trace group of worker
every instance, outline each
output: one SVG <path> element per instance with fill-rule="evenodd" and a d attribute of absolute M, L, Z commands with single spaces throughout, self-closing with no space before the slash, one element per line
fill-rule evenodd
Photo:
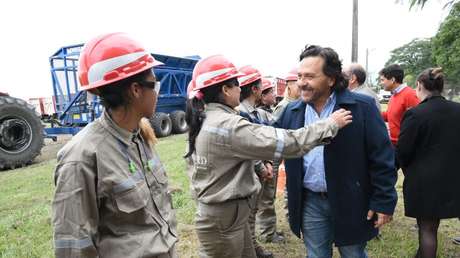
<path fill-rule="evenodd" d="M 304 240 L 308 257 L 332 257 L 332 243 L 336 245 L 342 257 L 366 257 L 366 242 L 378 235 L 378 228 L 391 221 L 397 199 L 395 185 L 397 177 L 394 146 L 389 136 L 376 99 L 352 92 L 346 88 L 366 92 L 358 64 L 344 69 L 334 49 L 306 45 L 299 58 L 299 66 L 287 75 L 285 97 L 275 108 L 274 84 L 252 66 L 237 67 L 221 54 L 199 60 L 195 67 L 187 94 L 186 120 L 189 126 L 187 151 L 185 156 L 189 170 L 192 194 L 197 206 L 195 229 L 199 239 L 199 257 L 274 257 L 257 242 L 256 223 L 261 231 L 260 239 L 266 242 L 281 243 L 285 241 L 283 233 L 276 230 L 275 200 L 277 167 L 284 159 L 287 176 L 287 205 L 289 224 L 293 233 Z M 167 258 L 178 257 L 176 219 L 165 170 L 154 148 L 156 139 L 147 119 L 154 114 L 160 86 L 152 70 L 159 64 L 138 42 L 120 32 L 100 36 L 88 42 L 81 52 L 78 72 L 81 88 L 99 96 L 105 109 L 101 117 L 88 125 L 59 151 L 55 175 L 56 192 L 53 202 L 54 243 L 56 257 L 144 257 Z"/>

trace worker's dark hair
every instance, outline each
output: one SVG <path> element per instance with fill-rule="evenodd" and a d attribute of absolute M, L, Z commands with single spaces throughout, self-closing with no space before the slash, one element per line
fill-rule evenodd
<path fill-rule="evenodd" d="M 187 158 L 191 156 L 195 151 L 195 146 L 196 138 L 201 130 L 202 124 L 205 118 L 205 105 L 211 103 L 219 103 L 225 105 L 224 101 L 222 97 L 222 89 L 224 85 L 231 87 L 239 87 L 238 80 L 234 78 L 200 90 L 203 95 L 203 99 L 193 98 L 188 100 L 186 106 L 186 112 L 185 119 L 189 127 L 188 138 L 188 151 L 184 157 Z"/>
<path fill-rule="evenodd" d="M 252 88 L 255 87 L 260 87 L 261 85 L 261 79 L 259 79 L 249 84 L 242 87 L 241 88 L 240 97 L 240 101 L 242 101 L 247 98 L 252 94 Z"/>
<path fill-rule="evenodd" d="M 127 93 L 132 83 L 145 81 L 146 78 L 152 71 L 148 69 L 144 71 L 124 79 L 107 85 L 102 87 L 98 88 L 101 101 L 102 105 L 108 110 L 113 109 L 120 107 L 125 107 L 131 103 L 131 95 Z"/>
<path fill-rule="evenodd" d="M 428 68 L 418 75 L 417 80 L 418 82 L 422 84 L 424 88 L 433 94 L 441 94 L 443 90 L 444 84 L 444 76 L 442 72 L 442 68 L 438 67 L 439 68 Z"/>
<path fill-rule="evenodd" d="M 387 79 L 389 80 L 393 78 L 394 78 L 397 83 L 403 83 L 404 75 L 404 70 L 397 64 L 392 64 L 382 69 L 379 73 L 379 75 L 383 76 Z"/>
<path fill-rule="evenodd" d="M 327 47 L 323 47 L 315 45 L 306 45 L 299 58 L 299 61 L 301 61 L 305 58 L 310 57 L 320 57 L 324 60 L 324 64 L 322 70 L 325 75 L 335 80 L 335 83 L 332 88 L 333 91 L 339 91 L 347 88 L 348 84 L 347 80 L 345 78 L 342 73 L 342 63 L 337 53 L 331 48 Z"/>
<path fill-rule="evenodd" d="M 364 68 L 360 65 L 353 65 L 350 67 L 351 75 L 355 75 L 357 79 L 358 84 L 361 85 L 366 81 L 366 72 Z"/>

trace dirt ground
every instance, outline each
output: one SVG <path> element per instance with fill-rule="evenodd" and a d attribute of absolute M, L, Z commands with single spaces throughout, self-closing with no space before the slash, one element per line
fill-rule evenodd
<path fill-rule="evenodd" d="M 53 159 L 55 159 L 58 151 L 72 138 L 72 135 L 59 135 L 56 142 L 55 142 L 50 139 L 45 139 L 45 145 L 42 149 L 40 155 L 36 157 L 33 163 L 35 163 L 34 164 Z"/>

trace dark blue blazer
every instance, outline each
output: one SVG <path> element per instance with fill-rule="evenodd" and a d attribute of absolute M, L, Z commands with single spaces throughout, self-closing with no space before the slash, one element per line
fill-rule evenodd
<path fill-rule="evenodd" d="M 334 237 L 336 246 L 352 245 L 365 242 L 378 235 L 378 230 L 374 228 L 374 221 L 367 221 L 367 213 L 369 209 L 386 214 L 393 214 L 397 200 L 397 194 L 395 188 L 397 177 L 394 165 L 394 151 L 389 138 L 387 129 L 375 105 L 375 101 L 370 97 L 345 90 L 336 92 L 336 105 L 333 110 L 343 108 L 352 111 L 353 122 L 340 130 L 331 143 L 325 146 L 324 153 L 325 172 L 328 194 L 334 225 Z M 303 158 L 285 159 L 285 167 L 287 175 L 289 222 L 292 231 L 300 238 L 301 231 L 303 193 L 303 179 L 304 175 Z M 284 112 L 274 124 L 275 128 L 296 129 L 304 126 L 306 103 L 300 100 L 288 105 Z"/>

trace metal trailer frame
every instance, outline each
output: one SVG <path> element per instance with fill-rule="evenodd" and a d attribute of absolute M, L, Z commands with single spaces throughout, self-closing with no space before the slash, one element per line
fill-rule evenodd
<path fill-rule="evenodd" d="M 80 89 L 77 72 L 78 66 L 78 60 L 83 44 L 78 44 L 62 47 L 49 58 L 51 76 L 53 87 L 53 96 L 56 113 L 47 121 L 51 122 L 51 127 L 45 129 L 47 137 L 55 139 L 57 134 L 70 134 L 74 135 L 86 125 L 101 115 L 104 110 L 97 96 Z M 185 111 L 187 86 L 192 76 L 192 72 L 194 67 L 200 58 L 199 56 L 185 57 L 184 58 L 157 54 L 151 54 L 155 59 L 164 63 L 164 65 L 155 67 L 154 72 L 161 86 L 156 108 L 156 112 L 170 113 L 177 110 Z"/>

